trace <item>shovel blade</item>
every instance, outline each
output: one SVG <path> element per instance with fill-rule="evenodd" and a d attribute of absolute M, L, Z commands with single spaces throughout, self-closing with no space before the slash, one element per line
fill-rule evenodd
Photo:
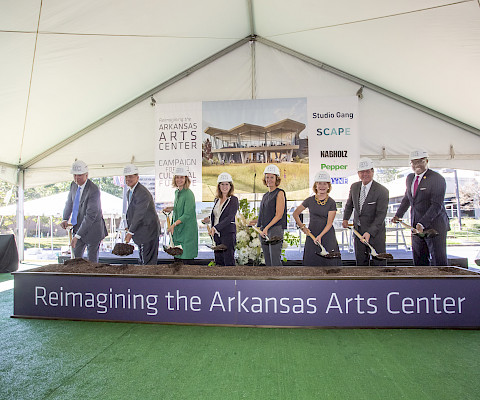
<path fill-rule="evenodd" d="M 170 247 L 165 250 L 166 253 L 173 256 L 182 255 L 183 253 L 183 249 L 179 247 Z"/>
<path fill-rule="evenodd" d="M 217 245 L 209 245 L 207 244 L 206 246 L 214 251 L 223 251 L 227 250 L 227 246 L 223 244 Z"/>
<path fill-rule="evenodd" d="M 392 254 L 388 253 L 380 253 L 375 256 L 374 257 L 380 260 L 394 259 L 392 258 L 394 258 Z"/>
<path fill-rule="evenodd" d="M 332 251 L 328 253 L 327 252 L 326 258 L 341 258 L 341 253 L 333 251 Z"/>

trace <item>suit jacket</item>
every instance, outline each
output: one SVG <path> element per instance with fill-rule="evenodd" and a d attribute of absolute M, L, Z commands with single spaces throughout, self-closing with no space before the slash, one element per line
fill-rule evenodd
<path fill-rule="evenodd" d="M 225 233 L 236 233 L 235 216 L 238 210 L 239 206 L 239 202 L 237 196 L 231 196 L 222 204 L 221 211 L 219 221 L 214 227 L 216 231 L 220 233 L 220 236 Z M 212 224 L 213 224 L 214 219 L 213 208 L 210 216 Z M 214 207 L 220 199 L 215 197 Z"/>
<path fill-rule="evenodd" d="M 126 216 L 128 229 L 133 235 L 132 239 L 137 245 L 143 243 L 149 242 L 158 237 L 160 233 L 160 223 L 155 208 L 155 204 L 152 196 L 148 189 L 140 183 L 138 183 L 133 192 L 127 211 Z"/>
<path fill-rule="evenodd" d="M 428 168 L 419 184 L 414 198 L 411 191 L 412 182 L 415 176 L 413 172 L 406 177 L 406 191 L 399 208 L 396 213 L 397 217 L 402 218 L 405 212 L 411 207 L 411 224 L 414 228 L 418 222 L 423 225 L 425 229 L 434 229 L 441 233 L 445 233 L 450 229 L 448 216 L 444 205 L 444 201 L 446 189 L 446 181 L 440 174 Z"/>
<path fill-rule="evenodd" d="M 90 244 L 94 244 L 99 242 L 107 236 L 107 231 L 101 208 L 100 192 L 99 188 L 88 178 L 83 190 L 79 205 L 79 209 L 77 217 L 77 223 L 73 228 L 74 234 L 78 234 L 83 242 Z M 78 186 L 75 182 L 72 182 L 65 207 L 63 213 L 63 220 L 69 220 L 73 208 L 73 204 Z"/>
<path fill-rule="evenodd" d="M 445 233 L 450 230 L 450 224 L 444 203 L 447 186 L 444 177 L 437 172 L 427 169 L 418 185 L 417 191 L 414 198 L 412 194 L 412 183 L 416 174 L 412 173 L 407 176 L 407 187 L 403 198 L 397 211 L 396 216 L 401 219 L 410 206 L 411 207 L 410 214 L 411 222 L 413 227 L 420 223 L 426 229 L 434 229 L 441 233 Z"/>
<path fill-rule="evenodd" d="M 359 212 L 359 198 L 362 182 L 355 183 L 351 186 L 348 199 L 345 207 L 343 220 L 348 220 L 354 209 L 354 224 L 361 227 L 362 232 L 368 232 L 373 237 L 382 237 L 385 242 L 385 220 L 387 212 L 389 200 L 389 191 L 382 185 L 375 181 L 373 181 L 362 208 L 361 212 Z"/>

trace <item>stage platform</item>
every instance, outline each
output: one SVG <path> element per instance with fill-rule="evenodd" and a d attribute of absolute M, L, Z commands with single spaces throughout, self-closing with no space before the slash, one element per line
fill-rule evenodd
<path fill-rule="evenodd" d="M 110 252 L 100 252 L 99 257 L 99 262 L 109 264 L 138 264 L 138 252 L 136 249 L 133 254 L 129 256 L 118 256 L 114 255 Z M 413 266 L 412 251 L 393 249 L 387 249 L 387 252 L 393 255 L 394 259 L 388 261 L 388 265 L 403 266 Z M 287 259 L 285 266 L 302 266 L 303 248 L 299 249 L 295 249 L 288 248 L 285 255 Z M 212 250 L 205 246 L 200 246 L 198 256 L 193 262 L 197 265 L 207 265 L 215 258 Z M 468 259 L 463 257 L 448 255 L 449 266 L 457 266 L 468 269 Z M 342 266 L 355 266 L 355 257 L 353 252 L 341 251 Z M 173 257 L 162 251 L 159 251 L 158 264 L 168 264 L 173 261 Z M 62 264 L 71 257 L 62 254 L 58 258 L 58 263 Z"/>

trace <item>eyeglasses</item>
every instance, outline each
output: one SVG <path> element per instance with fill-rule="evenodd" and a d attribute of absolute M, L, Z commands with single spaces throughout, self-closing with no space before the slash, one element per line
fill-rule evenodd
<path fill-rule="evenodd" d="M 424 158 L 420 159 L 411 160 L 410 163 L 412 165 L 417 165 L 422 164 L 426 162 L 426 159 Z"/>

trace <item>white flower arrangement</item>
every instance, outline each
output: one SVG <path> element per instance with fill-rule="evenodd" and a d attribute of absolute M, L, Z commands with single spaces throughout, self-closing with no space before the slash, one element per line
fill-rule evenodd
<path fill-rule="evenodd" d="M 264 264 L 264 256 L 261 247 L 261 243 L 257 233 L 249 226 L 247 219 L 252 219 L 254 213 L 250 211 L 247 200 L 244 199 L 240 201 L 239 213 L 236 219 L 237 234 L 236 253 L 237 263 L 240 265 L 244 265 L 250 263 L 254 265 Z"/>

